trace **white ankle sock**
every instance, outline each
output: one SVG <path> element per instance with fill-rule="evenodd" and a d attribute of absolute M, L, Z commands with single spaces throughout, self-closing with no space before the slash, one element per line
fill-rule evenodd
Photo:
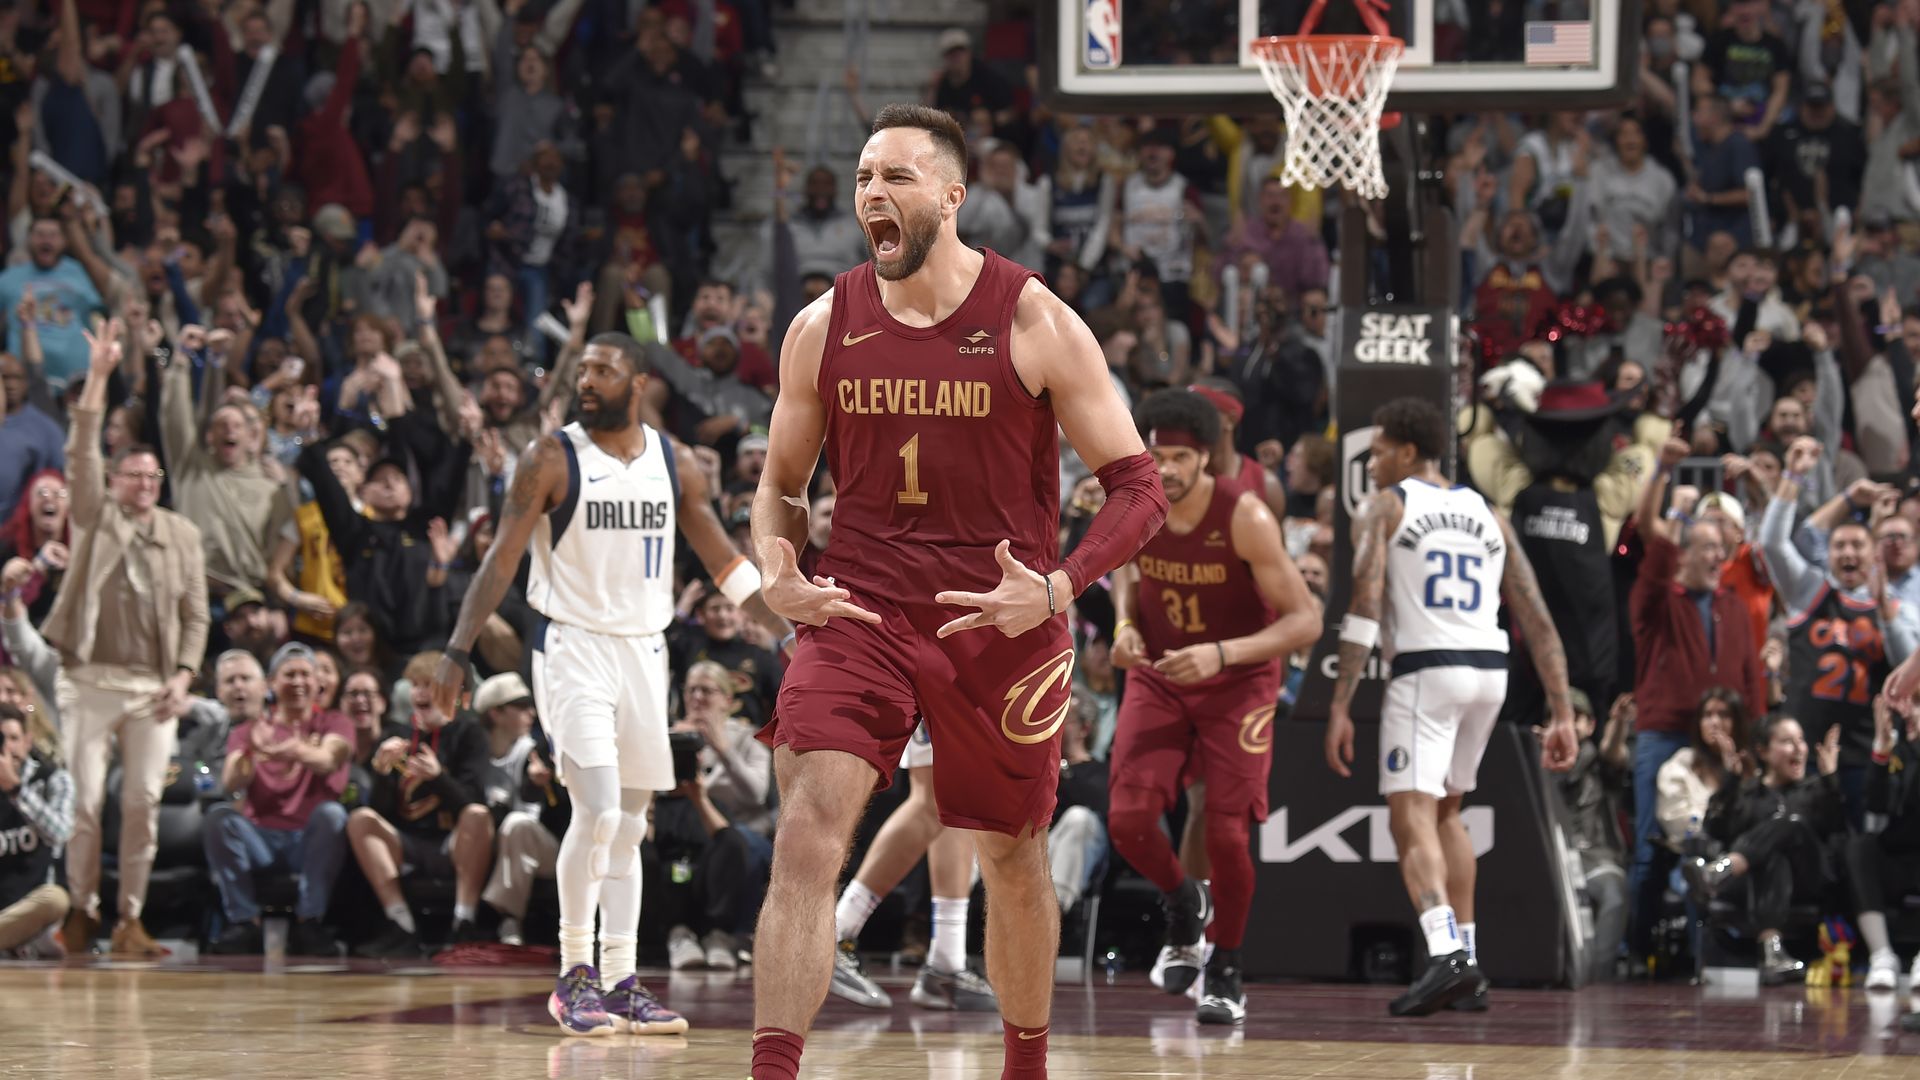
<path fill-rule="evenodd" d="M 955 973 L 966 969 L 966 938 L 969 898 L 936 898 L 932 901 L 932 940 L 928 955 L 928 964 L 941 972 Z"/>
<path fill-rule="evenodd" d="M 867 921 L 882 899 L 857 880 L 848 884 L 837 904 L 835 912 L 836 941 L 857 939 Z"/>
<path fill-rule="evenodd" d="M 594 932 L 592 926 L 580 927 L 561 922 L 559 929 L 559 940 L 561 955 L 560 970 L 562 974 L 579 965 L 591 965 L 593 961 Z"/>
<path fill-rule="evenodd" d="M 475 909 L 473 905 L 456 904 L 454 908 L 453 917 L 455 924 L 463 922 L 471 922 L 475 920 Z"/>
<path fill-rule="evenodd" d="M 1457 925 L 1458 936 L 1471 962 L 1477 963 L 1477 927 L 1475 922 L 1464 922 Z"/>
<path fill-rule="evenodd" d="M 1419 922 L 1425 936 L 1429 957 L 1437 959 L 1462 950 L 1464 946 L 1460 936 L 1453 908 L 1449 905 L 1438 905 L 1420 913 Z"/>
<path fill-rule="evenodd" d="M 409 933 L 416 933 L 416 925 L 409 908 L 404 902 L 397 902 L 385 907 L 385 913 L 390 920 Z"/>
<path fill-rule="evenodd" d="M 633 935 L 603 934 L 601 941 L 601 969 L 603 987 L 611 989 L 621 981 L 634 974 L 636 969 L 636 939 Z"/>

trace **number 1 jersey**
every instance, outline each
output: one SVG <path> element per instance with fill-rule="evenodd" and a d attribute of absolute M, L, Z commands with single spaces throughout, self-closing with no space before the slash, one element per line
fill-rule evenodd
<path fill-rule="evenodd" d="M 1442 488 L 1414 478 L 1397 486 L 1404 508 L 1399 526 L 1387 543 L 1385 617 L 1381 645 L 1386 659 L 1402 654 L 1438 651 L 1507 652 L 1508 636 L 1497 624 L 1506 551 L 1502 530 L 1493 510 L 1482 496 L 1464 487 Z"/>
<path fill-rule="evenodd" d="M 984 263 L 969 295 L 949 316 L 931 327 L 906 326 L 885 310 L 871 261 L 838 276 L 817 387 L 826 412 L 824 452 L 838 492 L 830 540 L 815 572 L 859 593 L 886 597 L 900 603 L 926 603 L 941 589 L 989 592 L 1003 576 L 992 552 L 1001 539 L 1010 541 L 1012 555 L 1040 574 L 1058 567 L 1059 464 L 1057 427 L 1049 400 L 1029 394 L 1011 363 L 1011 335 L 1016 301 L 1033 272 L 983 248 Z"/>

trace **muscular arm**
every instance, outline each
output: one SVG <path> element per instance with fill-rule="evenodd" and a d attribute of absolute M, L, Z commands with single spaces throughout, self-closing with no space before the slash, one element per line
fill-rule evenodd
<path fill-rule="evenodd" d="M 1250 565 L 1260 597 L 1279 614 L 1279 618 L 1258 633 L 1221 642 L 1225 658 L 1228 665 L 1256 663 L 1287 656 L 1311 646 L 1321 634 L 1321 614 L 1292 559 L 1287 555 L 1279 523 L 1258 495 L 1243 493 L 1236 504 L 1231 525 L 1231 538 L 1236 555 Z"/>
<path fill-rule="evenodd" d="M 769 426 L 769 451 L 752 507 L 752 534 L 757 564 L 766 566 L 774 563 L 778 539 L 784 538 L 798 551 L 807 542 L 809 485 L 824 442 L 826 410 L 816 388 L 831 316 L 831 289 L 807 307 L 792 321 L 780 352 L 780 383 L 783 388 L 775 403 Z"/>
<path fill-rule="evenodd" d="M 1378 622 L 1383 615 L 1386 562 L 1389 540 L 1399 526 L 1404 506 L 1397 492 L 1385 490 L 1370 497 L 1354 527 L 1354 549 L 1351 587 L 1347 611 L 1349 615 Z M 1332 704 L 1334 709 L 1343 711 L 1349 708 L 1373 647 L 1343 640 L 1339 641 L 1337 673 L 1334 686 Z"/>
<path fill-rule="evenodd" d="M 564 496 L 567 479 L 564 451 L 554 437 L 542 437 L 522 455 L 503 506 L 495 541 L 471 582 L 461 606 L 454 631 L 449 640 L 449 650 L 469 652 L 487 618 L 494 613 L 511 584 L 538 519 Z"/>
<path fill-rule="evenodd" d="M 694 551 L 709 576 L 717 584 L 740 562 L 748 558 L 735 548 L 723 525 L 715 513 L 704 473 L 691 450 L 683 446 L 677 448 L 675 459 L 680 488 L 677 520 L 680 531 Z M 776 640 L 785 638 L 792 630 L 789 623 L 772 612 L 757 590 L 740 605 L 747 614 L 773 634 Z"/>
<path fill-rule="evenodd" d="M 1085 538 L 1052 576 L 1055 589 L 1065 588 L 1068 600 L 1078 596 L 1087 585 L 1129 561 L 1164 522 L 1169 507 L 1152 460 L 1147 455 L 1129 412 L 1114 389 L 1101 347 L 1083 321 L 1036 278 L 1024 287 L 1014 315 L 1013 354 L 1016 371 L 1029 392 L 1048 394 L 1062 432 L 1099 479 L 1108 495 Z"/>
<path fill-rule="evenodd" d="M 1524 635 L 1546 695 L 1550 715 L 1555 718 L 1572 716 L 1569 692 L 1568 667 L 1562 641 L 1547 609 L 1534 571 L 1506 518 L 1496 515 L 1507 550 L 1502 585 L 1502 594 L 1513 622 Z"/>

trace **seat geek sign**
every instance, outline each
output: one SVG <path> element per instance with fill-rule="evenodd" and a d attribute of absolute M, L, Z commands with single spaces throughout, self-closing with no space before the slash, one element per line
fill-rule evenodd
<path fill-rule="evenodd" d="M 1354 362 L 1362 364 L 1405 364 L 1430 366 L 1446 354 L 1441 336 L 1450 320 L 1431 311 L 1397 312 L 1390 310 L 1368 310 L 1361 315 L 1357 335 L 1351 354 Z"/>

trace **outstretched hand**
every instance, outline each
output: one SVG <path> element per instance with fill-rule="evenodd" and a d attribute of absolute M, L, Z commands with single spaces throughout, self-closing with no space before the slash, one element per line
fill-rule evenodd
<path fill-rule="evenodd" d="M 1003 540 L 995 547 L 995 557 L 1003 573 L 1002 581 L 991 591 L 983 594 L 949 590 L 935 594 L 935 603 L 979 608 L 980 610 L 953 620 L 940 627 L 936 635 L 943 639 L 957 632 L 992 626 L 1008 637 L 1016 637 L 1042 624 L 1055 615 L 1068 598 L 1055 595 L 1055 610 L 1049 611 L 1049 593 L 1045 577 L 1029 568 L 1011 555 L 1009 541 Z"/>
<path fill-rule="evenodd" d="M 776 539 L 777 549 L 765 567 L 761 595 L 770 610 L 792 623 L 821 626 L 833 617 L 850 618 L 878 625 L 882 620 L 879 615 L 851 602 L 849 591 L 836 585 L 832 578 L 816 576 L 810 581 L 799 572 L 797 555 L 791 543 L 783 537 Z"/>

